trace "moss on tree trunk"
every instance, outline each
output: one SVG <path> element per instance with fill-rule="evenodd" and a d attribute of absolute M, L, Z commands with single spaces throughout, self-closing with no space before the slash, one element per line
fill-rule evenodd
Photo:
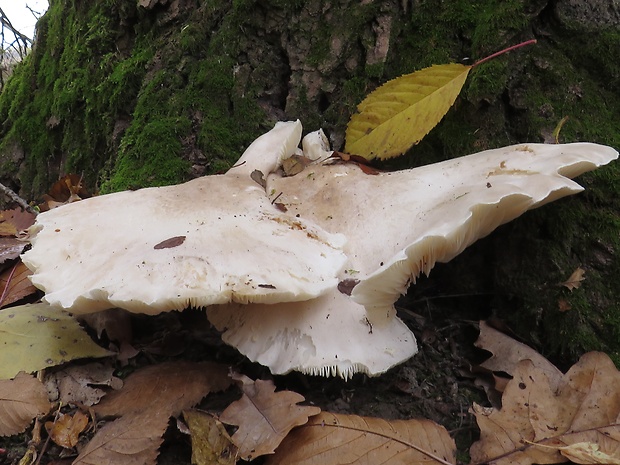
<path fill-rule="evenodd" d="M 387 164 L 391 167 L 413 166 L 512 143 L 546 141 L 562 117 L 569 117 L 559 136 L 563 142 L 586 140 L 620 147 L 620 21 L 607 1 L 558 0 L 394 1 L 168 0 L 100 0 L 89 2 L 51 0 L 49 10 L 39 23 L 35 48 L 13 75 L 0 96 L 0 180 L 32 200 L 45 191 L 52 182 L 65 172 L 82 172 L 87 184 L 105 192 L 178 182 L 227 169 L 253 138 L 281 119 L 301 119 L 307 132 L 323 126 L 336 148 L 342 147 L 346 122 L 363 96 L 386 80 L 433 64 L 475 59 L 526 39 L 538 38 L 538 44 L 476 67 L 456 104 L 440 125 L 405 157 Z M 581 178 L 587 193 L 541 209 L 502 229 L 436 274 L 444 281 L 432 285 L 450 292 L 489 295 L 484 304 L 509 321 L 525 340 L 537 345 L 544 352 L 571 361 L 584 350 L 603 349 L 620 361 L 620 287 L 617 283 L 619 239 L 618 167 L 613 165 Z M 572 293 L 561 285 L 578 265 L 586 270 L 586 280 Z M 467 299 L 451 303 L 450 308 L 469 305 Z"/>

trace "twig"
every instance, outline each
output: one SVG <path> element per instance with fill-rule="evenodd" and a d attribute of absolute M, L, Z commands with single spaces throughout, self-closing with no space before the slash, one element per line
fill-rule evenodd
<path fill-rule="evenodd" d="M 1 183 L 0 184 L 0 191 L 7 197 L 17 204 L 22 208 L 30 213 L 36 214 L 37 213 L 25 200 L 20 197 L 12 190 Z"/>
<path fill-rule="evenodd" d="M 6 284 L 1 296 L 0 297 L 0 308 L 1 308 L 4 301 L 8 292 L 13 276 L 17 267 L 17 262 L 13 267 L 7 279 Z"/>

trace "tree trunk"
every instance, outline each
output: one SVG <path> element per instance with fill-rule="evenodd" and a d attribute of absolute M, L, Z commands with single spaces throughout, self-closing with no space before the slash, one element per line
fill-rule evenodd
<path fill-rule="evenodd" d="M 454 107 L 438 127 L 404 157 L 388 164 L 390 168 L 412 166 L 518 142 L 550 141 L 561 118 L 568 117 L 558 137 L 564 142 L 586 140 L 620 147 L 620 13 L 614 1 L 558 0 L 396 1 L 326 1 L 102 0 L 86 2 L 51 0 L 48 13 L 40 20 L 33 52 L 16 70 L 0 97 L 0 181 L 32 200 L 41 194 L 64 172 L 81 173 L 89 186 L 103 192 L 174 183 L 228 169 L 251 140 L 278 120 L 300 118 L 307 132 L 324 127 L 335 149 L 343 146 L 345 126 L 357 103 L 372 89 L 389 79 L 435 64 L 473 60 L 532 37 L 539 43 L 476 67 Z M 612 166 L 580 179 L 588 189 L 585 195 L 548 206 L 504 228 L 449 265 L 441 268 L 409 295 L 428 299 L 436 292 L 485 296 L 481 299 L 449 299 L 449 306 L 430 301 L 437 309 L 471 308 L 472 300 L 510 321 L 524 338 L 549 353 L 571 359 L 585 350 L 603 349 L 620 361 L 620 294 L 618 260 L 618 167 Z M 582 287 L 571 292 L 559 285 L 580 265 L 587 273 Z"/>

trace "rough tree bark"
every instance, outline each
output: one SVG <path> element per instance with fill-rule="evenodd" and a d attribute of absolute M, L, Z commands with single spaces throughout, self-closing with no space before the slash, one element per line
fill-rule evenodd
<path fill-rule="evenodd" d="M 526 39 L 537 38 L 539 44 L 480 66 L 469 79 L 454 109 L 427 138 L 393 166 L 412 166 L 511 143 L 546 141 L 562 117 L 570 117 L 561 132 L 561 141 L 588 140 L 620 147 L 620 11 L 612 0 L 481 0 L 471 1 L 335 0 L 283 1 L 113 0 L 86 2 L 51 0 L 49 11 L 40 22 L 34 50 L 15 73 L 0 98 L 0 181 L 30 200 L 41 194 L 59 175 L 70 171 L 82 173 L 89 184 L 103 192 L 176 182 L 226 169 L 255 136 L 280 119 L 300 118 L 308 132 L 323 126 L 336 149 L 342 146 L 346 121 L 364 95 L 390 78 L 434 64 L 475 59 Z M 552 205 L 500 230 L 448 267 L 443 267 L 413 292 L 475 295 L 486 294 L 474 303 L 492 308 L 517 327 L 519 333 L 544 351 L 570 360 L 584 350 L 603 349 L 619 362 L 620 290 L 613 278 L 618 275 L 618 168 L 613 166 L 581 179 L 589 190 L 584 196 Z M 585 285 L 571 293 L 559 285 L 579 265 L 587 270 Z M 471 308 L 472 298 L 431 305 L 448 312 L 456 306 Z"/>

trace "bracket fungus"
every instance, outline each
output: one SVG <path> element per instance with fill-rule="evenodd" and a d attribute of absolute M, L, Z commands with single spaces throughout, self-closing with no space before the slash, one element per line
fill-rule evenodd
<path fill-rule="evenodd" d="M 62 207 L 40 215 L 32 231 L 33 248 L 22 257 L 33 272 L 32 281 L 45 291 L 47 302 L 79 314 L 116 306 L 135 312 L 154 313 L 192 306 L 206 306 L 209 319 L 222 333 L 223 339 L 247 356 L 279 374 L 295 370 L 315 374 L 349 377 L 358 372 L 377 375 L 417 353 L 415 336 L 397 316 L 393 303 L 422 272 L 428 274 L 435 263 L 449 261 L 473 242 L 528 210 L 583 189 L 570 178 L 615 160 L 619 154 L 612 148 L 586 143 L 559 145 L 517 145 L 483 152 L 411 170 L 368 175 L 355 164 L 328 158 L 331 153 L 322 132 L 308 134 L 300 151 L 301 126 L 299 122 L 280 123 L 248 148 L 237 165 L 224 175 L 203 177 L 181 185 L 106 195 Z M 278 169 L 286 158 L 303 153 L 306 169 L 289 177 Z"/>
<path fill-rule="evenodd" d="M 346 238 L 339 234 L 331 234 L 302 219 L 285 214 L 273 205 L 263 189 L 251 179 L 249 173 L 258 169 L 271 169 L 297 149 L 302 125 L 296 122 L 278 126 L 255 141 L 245 152 L 238 167 L 226 174 L 198 178 L 180 185 L 142 189 L 94 197 L 40 214 L 31 230 L 32 249 L 23 255 L 23 262 L 34 272 L 31 278 L 34 285 L 45 291 L 46 302 L 76 314 L 89 313 L 117 306 L 132 312 L 152 314 L 194 306 L 199 307 L 228 302 L 285 302 L 310 299 L 324 293 L 337 283 L 337 275 L 347 259 L 341 248 Z"/>

